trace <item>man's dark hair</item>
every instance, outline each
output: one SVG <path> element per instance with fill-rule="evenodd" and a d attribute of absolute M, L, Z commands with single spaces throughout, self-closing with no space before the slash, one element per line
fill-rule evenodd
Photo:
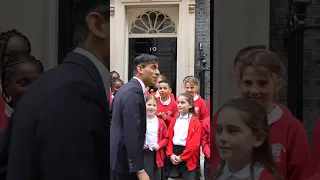
<path fill-rule="evenodd" d="M 96 12 L 100 13 L 104 17 L 107 22 L 109 22 L 110 18 L 110 9 L 109 7 L 110 1 L 104 0 L 75 0 L 73 6 L 73 14 L 72 12 L 73 17 L 72 17 L 74 32 L 74 44 L 77 45 L 84 42 L 88 35 L 89 31 L 86 21 L 86 17 L 88 13 L 92 12 Z"/>
<path fill-rule="evenodd" d="M 140 65 L 143 67 L 145 67 L 150 64 L 154 63 L 158 63 L 159 61 L 159 60 L 156 56 L 148 54 L 142 54 L 134 58 L 133 62 L 133 66 L 134 70 L 133 68 L 134 74 L 138 73 L 136 71 L 136 67 Z"/>
<path fill-rule="evenodd" d="M 252 50 L 259 49 L 266 49 L 268 48 L 264 45 L 250 45 L 252 46 L 248 46 L 238 51 L 238 53 L 236 55 L 234 62 L 234 68 L 235 68 L 237 64 L 244 55 L 248 52 Z"/>
<path fill-rule="evenodd" d="M 159 81 L 159 84 L 163 83 L 168 84 L 169 88 L 173 88 L 171 86 L 171 82 L 168 80 L 163 80 Z"/>

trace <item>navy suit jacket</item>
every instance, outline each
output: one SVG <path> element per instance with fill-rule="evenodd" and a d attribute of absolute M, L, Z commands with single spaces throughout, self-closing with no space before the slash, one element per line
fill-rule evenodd
<path fill-rule="evenodd" d="M 4 145 L 1 150 L 0 161 L 2 161 L 2 177 L 7 176 L 7 180 L 69 180 L 73 179 L 82 180 L 102 180 L 109 179 L 109 156 L 108 151 L 109 147 L 109 104 L 101 76 L 92 61 L 86 57 L 78 53 L 70 52 L 60 66 L 46 72 L 37 78 L 19 102 L 17 107 L 12 115 L 6 130 Z M 6 168 L 6 160 L 8 160 L 8 164 Z M 5 157 L 9 154 L 9 158 Z"/>
<path fill-rule="evenodd" d="M 146 106 L 143 92 L 142 87 L 138 80 L 133 78 L 127 83 L 122 86 L 117 93 L 117 94 L 113 101 L 112 118 L 110 130 L 110 166 L 112 170 L 121 173 L 125 174 L 134 173 L 143 169 L 144 169 L 143 144 L 144 145 L 146 129 Z"/>

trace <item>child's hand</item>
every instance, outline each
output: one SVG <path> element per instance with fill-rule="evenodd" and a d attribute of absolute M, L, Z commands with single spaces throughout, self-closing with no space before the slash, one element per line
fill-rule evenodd
<path fill-rule="evenodd" d="M 152 149 L 156 151 L 158 151 L 160 148 L 158 144 L 156 144 L 152 146 Z"/>
<path fill-rule="evenodd" d="M 145 150 L 149 148 L 148 145 L 145 144 L 143 148 Z"/>
<path fill-rule="evenodd" d="M 166 116 L 165 113 L 161 112 L 159 114 L 158 112 L 158 117 L 164 120 L 166 120 Z"/>
<path fill-rule="evenodd" d="M 174 165 L 180 164 L 176 161 L 176 158 L 177 156 L 173 154 L 173 155 L 170 156 L 170 158 L 172 162 L 173 166 Z"/>
<path fill-rule="evenodd" d="M 158 94 L 157 92 L 154 96 L 157 98 L 161 97 L 160 96 L 159 92 Z"/>
<path fill-rule="evenodd" d="M 177 162 L 180 163 L 183 161 L 180 157 L 181 156 L 177 156 L 175 157 Z"/>

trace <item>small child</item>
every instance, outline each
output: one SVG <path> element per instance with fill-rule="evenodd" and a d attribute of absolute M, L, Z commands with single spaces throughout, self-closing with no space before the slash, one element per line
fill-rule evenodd
<path fill-rule="evenodd" d="M 165 156 L 163 148 L 168 145 L 168 134 L 167 127 L 164 121 L 156 116 L 157 108 L 157 103 L 158 105 L 157 98 L 153 95 L 148 95 L 146 99 L 147 124 L 146 133 L 146 139 L 144 147 L 143 146 L 144 152 L 144 157 L 145 171 L 149 176 L 150 180 L 161 180 L 161 169 L 164 165 L 164 158 Z"/>
<path fill-rule="evenodd" d="M 197 117 L 196 113 L 194 109 L 193 96 L 188 93 L 183 93 L 179 95 L 177 100 L 179 113 L 179 117 L 171 122 L 168 130 L 169 132 L 169 140 L 168 145 L 166 149 L 166 153 L 169 158 L 170 156 L 171 163 L 172 163 L 170 168 L 168 168 L 168 176 L 174 178 L 180 178 L 183 180 L 195 180 L 197 177 L 197 166 L 199 161 L 200 155 L 199 149 L 200 147 L 201 130 L 201 126 L 200 122 Z"/>
<path fill-rule="evenodd" d="M 267 115 L 263 107 L 254 101 L 238 98 L 230 101 L 224 105 L 220 112 L 216 123 L 215 138 L 215 143 L 222 161 L 212 179 L 217 180 L 241 179 L 248 180 L 279 180 L 281 179 L 279 171 L 277 170 L 277 166 L 270 151 L 269 135 L 269 131 Z"/>
<path fill-rule="evenodd" d="M 122 87 L 124 83 L 123 82 L 121 79 L 114 79 L 111 81 L 111 85 L 110 98 L 110 103 L 112 103 L 115 96 L 117 92 L 121 87 L 121 85 Z"/>
<path fill-rule="evenodd" d="M 157 81 L 156 85 L 157 91 L 151 93 L 154 95 L 155 95 L 156 98 L 159 98 L 160 96 L 159 89 L 159 85 L 161 81 L 167 80 L 165 76 L 161 75 L 159 75 Z M 172 92 L 172 90 L 170 87 L 170 92 L 169 94 L 170 98 L 174 101 L 176 100 L 175 97 Z"/>

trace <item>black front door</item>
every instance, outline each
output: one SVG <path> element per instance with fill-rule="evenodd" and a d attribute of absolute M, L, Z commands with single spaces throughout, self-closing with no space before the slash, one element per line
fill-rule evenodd
<path fill-rule="evenodd" d="M 172 93 L 176 96 L 176 84 L 177 62 L 177 38 L 130 38 L 129 41 L 129 80 L 134 76 L 133 71 L 133 59 L 137 56 L 144 53 L 155 55 L 159 58 L 159 67 L 160 73 L 166 77 L 171 83 L 172 87 Z"/>

